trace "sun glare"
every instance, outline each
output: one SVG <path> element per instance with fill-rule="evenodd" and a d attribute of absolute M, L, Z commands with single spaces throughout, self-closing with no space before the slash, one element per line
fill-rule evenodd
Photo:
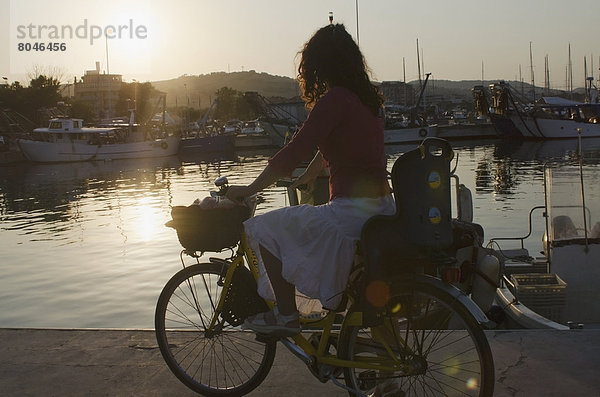
<path fill-rule="evenodd" d="M 141 241 L 146 242 L 153 240 L 162 224 L 163 220 L 157 208 L 153 207 L 151 198 L 145 197 L 140 199 L 135 207 L 135 213 L 132 218 L 132 221 L 134 225 L 135 234 Z"/>

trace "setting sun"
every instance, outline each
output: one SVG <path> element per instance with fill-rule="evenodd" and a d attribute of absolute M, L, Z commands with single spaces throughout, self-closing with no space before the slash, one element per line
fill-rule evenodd
<path fill-rule="evenodd" d="M 145 242 L 152 241 L 155 237 L 160 227 L 163 227 L 164 220 L 159 210 L 153 205 L 153 201 L 151 197 L 143 197 L 138 202 L 138 204 L 132 207 L 133 213 L 130 217 L 135 233 L 135 238 Z"/>

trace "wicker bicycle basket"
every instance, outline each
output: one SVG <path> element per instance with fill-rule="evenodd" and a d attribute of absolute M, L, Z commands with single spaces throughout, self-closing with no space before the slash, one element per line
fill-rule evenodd
<path fill-rule="evenodd" d="M 230 208 L 216 208 L 206 209 L 196 205 L 178 206 L 173 207 L 171 212 L 172 220 L 167 222 L 166 226 L 174 228 L 177 232 L 180 243 L 187 251 L 194 252 L 198 251 L 203 252 L 217 252 L 234 246 L 239 242 L 243 227 L 242 223 L 250 217 L 250 209 L 245 206 L 237 206 Z"/>

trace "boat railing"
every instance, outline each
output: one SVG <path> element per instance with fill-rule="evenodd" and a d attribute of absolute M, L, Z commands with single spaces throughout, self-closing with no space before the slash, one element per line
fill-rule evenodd
<path fill-rule="evenodd" d="M 532 218 L 533 212 L 542 208 L 544 211 L 542 215 L 546 219 L 548 215 L 546 210 L 546 206 L 535 206 L 529 211 L 528 222 L 528 232 L 525 236 L 517 237 L 496 237 L 489 240 L 489 245 L 493 245 L 495 242 L 498 246 L 497 241 L 520 241 L 520 248 L 525 250 L 524 241 L 531 236 L 532 232 L 532 223 L 533 225 Z"/>

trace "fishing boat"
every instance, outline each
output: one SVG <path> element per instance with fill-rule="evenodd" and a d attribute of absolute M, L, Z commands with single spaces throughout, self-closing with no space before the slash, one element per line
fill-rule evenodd
<path fill-rule="evenodd" d="M 175 135 L 157 134 L 136 124 L 115 124 L 105 127 L 83 127 L 83 120 L 65 117 L 51 119 L 48 128 L 35 128 L 28 138 L 18 139 L 17 143 L 27 159 L 36 162 L 69 162 L 142 158 L 171 156 L 177 153 L 181 137 Z"/>
<path fill-rule="evenodd" d="M 237 120 L 230 120 L 225 123 L 225 124 L 223 128 L 223 133 L 227 134 L 234 133 L 240 133 L 242 128 L 243 123 L 241 121 Z"/>
<path fill-rule="evenodd" d="M 241 129 L 241 134 L 261 134 L 265 133 L 265 129 L 263 128 L 258 120 L 250 120 L 252 121 L 247 121 L 243 123 L 243 125 Z"/>
<path fill-rule="evenodd" d="M 227 133 L 220 133 L 217 131 L 205 129 L 206 130 L 185 134 L 187 135 L 182 136 L 179 151 L 181 152 L 188 151 L 192 151 L 196 152 L 200 151 L 205 152 L 229 152 L 235 150 L 235 134 Z"/>
<path fill-rule="evenodd" d="M 596 328 L 600 325 L 600 231 L 600 186 L 597 173 L 598 160 L 583 160 L 580 154 L 578 162 L 558 167 L 547 165 L 544 170 L 544 203 L 533 208 L 529 214 L 529 233 L 523 237 L 509 238 L 494 238 L 489 243 L 495 247 L 496 256 L 501 260 L 503 272 L 501 285 L 496 290 L 496 303 L 505 315 L 504 326 L 511 328 L 539 328 L 562 329 L 589 327 Z M 543 249 L 540 256 L 532 256 L 523 243 L 532 234 L 532 215 L 537 212 L 541 212 L 544 225 Z"/>
<path fill-rule="evenodd" d="M 253 120 L 244 122 L 239 133 L 235 136 L 235 140 L 234 144 L 237 149 L 260 148 L 267 148 L 274 147 L 275 145 L 272 138 L 268 132 L 267 133 L 258 120 Z"/>
<path fill-rule="evenodd" d="M 183 137 L 181 141 L 180 151 L 199 151 L 222 152 L 234 151 L 235 146 L 235 134 L 198 132 L 194 134 L 189 134 Z"/>
<path fill-rule="evenodd" d="M 436 126 L 430 126 L 426 125 L 424 126 L 410 127 L 391 129 L 384 129 L 384 144 L 417 143 L 428 137 L 432 137 L 436 136 Z"/>
<path fill-rule="evenodd" d="M 202 152 L 206 153 L 225 152 L 232 152 L 235 147 L 235 135 L 241 131 L 241 123 L 237 120 L 230 120 L 221 129 L 215 121 L 209 121 L 211 113 L 218 100 L 216 98 L 211 104 L 209 108 L 202 118 L 194 125 L 194 127 L 182 135 L 180 147 L 180 152 L 193 152 L 197 153 Z"/>
<path fill-rule="evenodd" d="M 397 109 L 391 105 L 386 106 L 384 114 L 385 125 L 384 134 L 384 144 L 391 144 L 416 143 L 423 141 L 423 139 L 436 136 L 436 129 L 437 125 L 429 125 L 424 114 L 424 110 L 421 106 L 430 73 L 428 73 L 424 82 L 421 87 L 420 93 L 415 105 L 411 108 L 403 110 Z"/>
<path fill-rule="evenodd" d="M 492 100 L 490 108 L 490 119 L 500 136 L 525 139 L 557 139 L 600 137 L 600 103 L 583 103 L 557 97 L 543 97 L 534 104 L 526 104 L 523 100 L 519 100 L 516 94 L 506 82 L 501 82 L 490 85 Z"/>

